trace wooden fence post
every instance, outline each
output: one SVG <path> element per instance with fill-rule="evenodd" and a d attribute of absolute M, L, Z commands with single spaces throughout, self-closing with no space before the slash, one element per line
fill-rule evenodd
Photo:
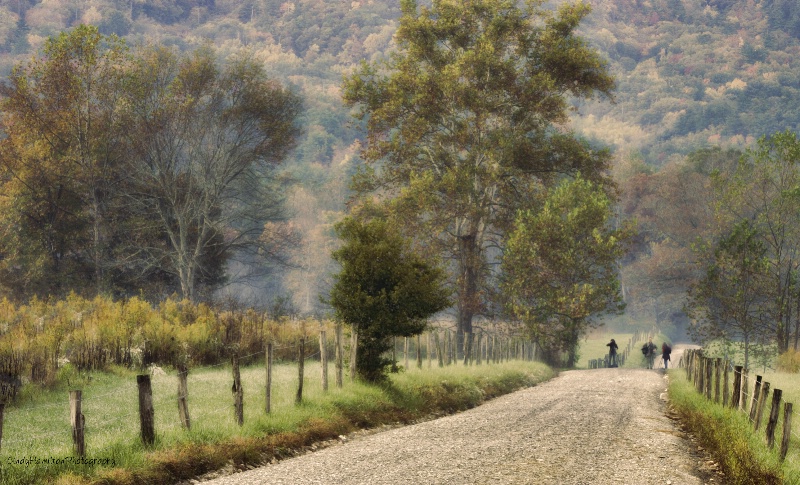
<path fill-rule="evenodd" d="M 730 393 L 729 384 L 729 363 L 726 358 L 723 363 L 723 401 L 722 403 L 723 407 L 728 407 L 729 401 L 729 391 Z"/>
<path fill-rule="evenodd" d="M 766 430 L 767 442 L 770 449 L 774 448 L 774 436 L 779 416 L 781 397 L 782 399 L 782 390 L 776 388 L 773 392 L 771 408 L 767 425 Z"/>
<path fill-rule="evenodd" d="M 418 369 L 422 369 L 422 365 L 423 361 L 422 357 L 422 353 L 421 334 L 418 334 L 416 338 L 416 355 L 417 367 Z"/>
<path fill-rule="evenodd" d="M 749 417 L 751 423 L 755 423 L 756 415 L 758 408 L 759 399 L 761 391 L 762 380 L 762 376 L 757 375 L 752 398 L 750 406 Z"/>
<path fill-rule="evenodd" d="M 703 389 L 701 385 L 702 378 L 703 372 L 703 365 L 704 359 L 702 354 L 698 354 L 694 367 L 693 372 L 693 382 L 698 393 L 703 394 Z"/>
<path fill-rule="evenodd" d="M 703 355 L 701 353 L 698 357 L 697 367 L 696 374 L 696 385 L 700 394 L 705 394 L 705 367 L 707 362 L 707 358 Z"/>
<path fill-rule="evenodd" d="M 300 342 L 298 354 L 298 376 L 299 380 L 295 403 L 299 405 L 302 401 L 303 390 L 304 374 L 305 348 L 305 336 L 300 337 Z"/>
<path fill-rule="evenodd" d="M 780 457 L 782 461 L 784 460 L 788 451 L 791 435 L 791 430 L 792 410 L 793 404 L 787 402 L 784 406 L 784 425 L 781 443 L 780 453 Z"/>
<path fill-rule="evenodd" d="M 734 372 L 733 391 L 731 397 L 731 407 L 735 409 L 740 407 L 741 383 L 743 366 L 734 366 Z"/>
<path fill-rule="evenodd" d="M 705 358 L 700 354 L 697 358 L 694 373 L 694 383 L 698 393 L 703 394 L 704 392 L 703 384 L 702 384 L 704 373 L 704 366 Z"/>
<path fill-rule="evenodd" d="M 139 411 L 140 421 L 141 439 L 145 445 L 152 445 L 155 439 L 154 426 L 154 410 L 152 400 L 152 391 L 150 375 L 145 374 L 143 375 L 137 375 L 137 382 L 139 401 Z"/>
<path fill-rule="evenodd" d="M 446 354 L 445 363 L 448 367 L 452 362 L 451 356 L 452 358 L 452 344 L 451 331 L 448 329 L 446 329 L 445 334 L 445 352 Z"/>
<path fill-rule="evenodd" d="M 188 394 L 188 366 L 184 363 L 177 364 L 178 376 L 178 388 L 177 390 L 179 417 L 182 427 L 189 429 L 191 426 L 187 400 Z"/>
<path fill-rule="evenodd" d="M 711 393 L 713 385 L 712 377 L 714 361 L 711 357 L 706 359 L 705 386 L 705 394 L 707 399 L 711 400 Z"/>
<path fill-rule="evenodd" d="M 343 388 L 343 352 L 342 331 L 342 327 L 341 323 L 337 323 L 335 327 L 335 382 L 337 388 Z"/>
<path fill-rule="evenodd" d="M 758 430 L 760 426 L 762 420 L 764 408 L 769 395 L 770 386 L 770 382 L 763 382 L 762 384 L 761 395 L 758 401 L 757 411 L 754 426 L 754 430 Z"/>
<path fill-rule="evenodd" d="M 243 388 L 242 388 L 240 371 L 238 350 L 232 354 L 232 365 L 233 381 L 232 392 L 234 396 L 234 409 L 236 421 L 239 426 L 243 426 Z"/>
<path fill-rule="evenodd" d="M 438 329 L 434 332 L 434 337 L 438 362 L 438 365 L 440 368 L 444 366 L 444 357 L 440 340 L 439 333 Z"/>
<path fill-rule="evenodd" d="M 715 384 L 714 400 L 715 404 L 720 402 L 720 395 L 721 391 L 720 387 L 721 381 L 721 374 L 722 358 L 716 358 L 714 364 L 714 370 L 715 376 L 714 380 Z"/>
<path fill-rule="evenodd" d="M 322 385 L 323 391 L 328 392 L 328 363 L 326 341 L 326 332 L 322 329 L 319 336 L 320 350 L 320 358 L 322 370 Z"/>
<path fill-rule="evenodd" d="M 407 370 L 409 369 L 409 361 L 410 345 L 410 341 L 409 337 L 404 337 L 404 369 Z"/>
<path fill-rule="evenodd" d="M 266 346 L 265 364 L 266 368 L 265 402 L 265 414 L 271 414 L 271 392 L 272 382 L 274 350 L 272 341 L 269 341 Z"/>
<path fill-rule="evenodd" d="M 78 390 L 69 391 L 70 419 L 72 428 L 73 448 L 76 454 L 80 457 L 85 456 L 85 445 L 84 436 L 85 418 L 81 411 L 82 395 L 82 391 Z"/>
<path fill-rule="evenodd" d="M 740 391 L 741 395 L 739 403 L 740 407 L 743 412 L 747 412 L 747 399 L 749 383 L 749 370 L 746 368 L 742 368 L 742 373 Z"/>
<path fill-rule="evenodd" d="M 427 332 L 426 351 L 426 355 L 427 359 L 428 369 L 432 369 L 432 360 L 431 343 L 432 345 L 431 331 Z"/>

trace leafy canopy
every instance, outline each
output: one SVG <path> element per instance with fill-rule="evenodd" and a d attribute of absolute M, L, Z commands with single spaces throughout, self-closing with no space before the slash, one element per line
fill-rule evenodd
<path fill-rule="evenodd" d="M 392 337 L 417 335 L 423 331 L 428 317 L 444 309 L 449 305 L 448 292 L 443 285 L 444 275 L 443 270 L 431 265 L 411 250 L 408 241 L 395 232 L 385 220 L 379 219 L 364 220 L 354 217 L 347 217 L 335 227 L 344 245 L 333 253 L 333 257 L 341 266 L 341 270 L 335 277 L 335 282 L 330 293 L 329 302 L 335 311 L 336 317 L 353 327 L 358 334 L 357 371 L 361 377 L 371 381 L 380 380 L 385 365 L 389 363 L 381 356 L 388 348 Z"/>
<path fill-rule="evenodd" d="M 561 351 L 569 352 L 573 364 L 579 337 L 591 323 L 594 316 L 608 312 L 619 312 L 625 307 L 620 294 L 617 263 L 623 255 L 626 243 L 632 235 L 632 230 L 627 224 L 618 229 L 613 227 L 613 210 L 611 199 L 601 188 L 589 181 L 579 177 L 573 180 L 565 180 L 549 194 L 540 210 L 521 211 L 517 217 L 515 230 L 511 233 L 503 260 L 504 288 L 508 296 L 508 306 L 512 314 L 524 323 L 540 345 L 552 356 Z"/>
<path fill-rule="evenodd" d="M 566 129 L 571 99 L 609 95 L 615 84 L 599 55 L 574 33 L 579 23 L 591 10 L 587 3 L 565 4 L 555 11 L 546 8 L 541 0 L 520 3 L 512 0 L 435 0 L 429 8 L 404 0 L 399 28 L 396 35 L 398 50 L 384 62 L 365 63 L 344 81 L 344 100 L 348 105 L 360 107 L 357 116 L 364 121 L 368 138 L 363 153 L 370 166 L 354 184 L 362 193 L 379 192 L 386 195 L 389 213 L 443 260 L 451 261 L 450 274 L 457 296 L 459 334 L 471 331 L 472 316 L 486 312 L 488 296 L 491 292 L 492 247 L 502 247 L 517 209 L 526 207 L 537 186 L 556 180 L 560 174 L 584 173 L 587 179 L 601 181 L 609 160 L 607 151 L 594 149 Z"/>

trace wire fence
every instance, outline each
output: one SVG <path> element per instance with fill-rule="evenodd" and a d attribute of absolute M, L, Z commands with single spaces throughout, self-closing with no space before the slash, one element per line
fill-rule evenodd
<path fill-rule="evenodd" d="M 785 460 L 791 448 L 796 448 L 798 441 L 798 432 L 795 428 L 800 424 L 792 403 L 786 400 L 782 389 L 775 388 L 760 375 L 751 375 L 750 371 L 742 366 L 737 366 L 727 359 L 706 357 L 701 349 L 689 349 L 684 352 L 679 365 L 685 369 L 688 378 L 697 391 L 720 405 L 737 409 L 749 419 L 753 433 L 764 433 L 764 438 L 771 449 L 777 448 L 781 461 Z"/>
<path fill-rule="evenodd" d="M 57 395 L 48 402 L 0 404 L 0 454 L 8 456 L 28 455 L 32 450 L 50 450 L 57 453 L 85 454 L 84 437 L 93 453 L 116 446 L 121 440 L 142 439 L 146 443 L 142 402 L 142 390 L 136 383 L 144 376 L 152 386 L 148 408 L 158 410 L 152 425 L 159 437 L 196 427 L 212 430 L 245 418 L 252 419 L 265 414 L 270 398 L 284 403 L 302 400 L 303 383 L 306 378 L 302 370 L 307 361 L 314 364 L 309 368 L 319 375 L 311 382 L 319 387 L 322 374 L 328 375 L 328 360 L 339 375 L 349 374 L 350 380 L 354 380 L 352 347 L 353 337 L 328 339 L 325 331 L 301 341 L 273 343 L 271 351 L 282 350 L 282 355 L 296 355 L 294 359 L 284 358 L 273 366 L 266 350 L 239 355 L 234 361 L 200 366 L 189 369 L 186 386 L 180 387 L 180 371 L 153 366 L 136 378 L 114 379 L 106 383 L 84 383 L 76 403 L 74 395 Z M 412 358 L 420 369 L 426 359 L 429 366 L 492 364 L 516 359 L 531 360 L 536 359 L 536 348 L 532 343 L 510 335 L 485 332 L 475 336 L 466 334 L 461 354 L 455 347 L 456 340 L 449 329 L 435 329 L 419 339 L 399 339 L 392 353 L 402 355 L 407 367 Z M 243 415 L 236 417 L 237 399 L 235 389 L 237 385 L 246 389 L 242 396 L 249 404 Z M 178 411 L 180 399 L 189 399 L 190 420 L 182 417 Z M 238 362 L 249 362 L 241 376 L 241 383 L 237 384 Z M 233 398 L 231 394 L 231 375 L 225 376 L 222 369 L 231 369 L 234 382 Z M 319 336 L 319 348 L 314 348 L 309 341 Z M 272 372 L 280 372 L 282 378 L 272 381 Z M 340 388 L 346 380 L 339 376 L 335 381 Z M 330 352 L 335 359 L 326 358 Z"/>

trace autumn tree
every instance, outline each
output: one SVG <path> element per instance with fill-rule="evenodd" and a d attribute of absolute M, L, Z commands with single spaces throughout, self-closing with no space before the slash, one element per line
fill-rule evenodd
<path fill-rule="evenodd" d="M 121 178 L 121 124 L 116 116 L 123 71 L 129 58 L 124 44 L 115 37 L 103 37 L 93 26 L 81 26 L 47 40 L 40 57 L 16 67 L 1 89 L 4 139 L 0 143 L 0 180 L 2 191 L 0 216 L 3 220 L 0 245 L 2 280 L 16 290 L 37 294 L 64 293 L 65 288 L 107 290 L 109 286 L 109 273 L 113 268 L 113 241 L 119 228 L 111 216 L 115 193 Z"/>
<path fill-rule="evenodd" d="M 551 363 L 560 364 L 559 354 L 564 351 L 568 354 L 567 367 L 576 363 L 580 337 L 597 322 L 596 317 L 604 314 L 621 312 L 624 308 L 620 287 L 617 262 L 622 258 L 627 242 L 633 234 L 632 228 L 627 224 L 615 229 L 613 202 L 603 188 L 578 176 L 575 180 L 565 180 L 549 193 L 541 209 L 519 211 L 503 259 L 503 289 L 508 299 L 507 307 L 512 315 L 523 324 L 543 350 Z"/>
<path fill-rule="evenodd" d="M 356 366 L 358 375 L 368 381 L 380 381 L 384 376 L 385 366 L 394 363 L 386 359 L 385 354 L 391 347 L 392 337 L 408 337 L 420 334 L 426 326 L 427 318 L 449 306 L 449 292 L 444 285 L 444 272 L 411 250 L 410 242 L 400 235 L 386 220 L 375 218 L 350 216 L 337 224 L 336 230 L 344 245 L 333 253 L 333 258 L 341 265 L 341 269 L 335 276 L 328 302 L 334 309 L 336 317 L 352 327 L 358 336 Z"/>
<path fill-rule="evenodd" d="M 357 116 L 366 124 L 367 140 L 362 154 L 370 166 L 355 184 L 362 194 L 377 193 L 385 196 L 387 212 L 402 227 L 415 234 L 422 246 L 449 263 L 450 283 L 455 290 L 459 340 L 472 329 L 473 317 L 486 313 L 491 287 L 491 266 L 519 207 L 525 207 L 537 185 L 553 181 L 558 175 L 582 172 L 587 179 L 599 181 L 608 163 L 608 152 L 593 149 L 566 129 L 571 100 L 610 94 L 614 83 L 599 55 L 574 33 L 579 23 L 591 11 L 587 3 L 566 4 L 553 11 L 540 0 L 529 0 L 521 6 L 511 0 L 437 0 L 429 7 L 419 8 L 414 0 L 404 0 L 396 39 L 397 51 L 385 61 L 363 65 L 343 82 L 345 103 L 361 108 Z"/>
<path fill-rule="evenodd" d="M 165 48 L 148 48 L 138 56 L 126 89 L 127 143 L 130 153 L 125 165 L 130 179 L 129 204 L 140 224 L 141 234 L 153 233 L 164 234 L 160 244 L 134 241 L 134 258 L 142 271 L 165 270 L 179 281 L 182 297 L 198 299 L 198 287 L 205 282 L 212 287 L 218 284 L 224 264 L 233 251 L 256 248 L 267 221 L 281 218 L 280 186 L 274 170 L 292 147 L 299 132 L 297 117 L 301 109 L 301 101 L 293 92 L 267 77 L 262 65 L 246 53 L 221 64 L 211 48 L 202 48 L 184 56 Z"/>

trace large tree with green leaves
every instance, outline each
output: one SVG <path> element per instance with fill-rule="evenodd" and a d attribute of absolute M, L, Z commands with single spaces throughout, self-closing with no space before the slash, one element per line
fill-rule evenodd
<path fill-rule="evenodd" d="M 344 99 L 350 106 L 360 105 L 359 117 L 366 123 L 367 138 L 363 156 L 370 166 L 356 182 L 362 193 L 376 192 L 386 196 L 387 213 L 416 237 L 426 250 L 438 254 L 450 264 L 450 279 L 457 295 L 458 333 L 471 332 L 473 317 L 487 312 L 493 261 L 519 207 L 526 207 L 535 188 L 564 174 L 583 173 L 586 178 L 600 181 L 609 159 L 607 151 L 594 149 L 569 132 L 567 122 L 572 100 L 610 94 L 614 84 L 601 57 L 574 31 L 590 10 L 587 3 L 565 4 L 554 11 L 544 6 L 543 0 L 530 0 L 521 5 L 512 0 L 435 0 L 430 7 L 419 8 L 413 0 L 403 0 L 401 21 L 396 34 L 397 50 L 385 62 L 364 65 L 344 81 Z"/>
<path fill-rule="evenodd" d="M 422 333 L 427 323 L 427 318 L 449 306 L 449 292 L 444 285 L 444 272 L 412 251 L 409 241 L 403 237 L 385 220 L 366 217 L 347 217 L 335 227 L 344 245 L 333 253 L 333 257 L 342 267 L 336 277 L 327 302 L 334 308 L 336 316 L 351 327 L 358 337 L 356 367 L 358 375 L 368 381 L 377 381 L 383 379 L 385 366 L 391 363 L 383 356 L 391 347 L 392 337 L 408 337 Z"/>
<path fill-rule="evenodd" d="M 632 235 L 632 228 L 627 224 L 615 228 L 613 201 L 602 187 L 580 177 L 560 183 L 546 198 L 541 209 L 519 211 L 514 230 L 509 237 L 503 261 L 503 287 L 510 313 L 524 325 L 552 363 L 560 363 L 559 353 L 568 352 L 567 367 L 576 363 L 579 338 L 592 325 L 597 323 L 595 317 L 608 313 L 620 312 L 624 308 L 618 274 L 618 263 L 624 253 L 626 243 Z"/>

